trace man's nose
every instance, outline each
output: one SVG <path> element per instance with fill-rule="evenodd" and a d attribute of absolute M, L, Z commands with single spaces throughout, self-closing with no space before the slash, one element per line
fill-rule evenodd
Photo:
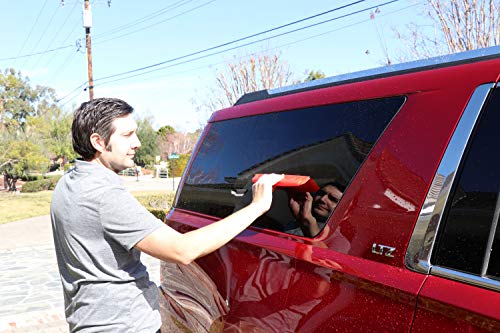
<path fill-rule="evenodd" d="M 141 147 L 141 143 L 137 135 L 135 133 L 134 135 L 134 139 L 131 144 L 132 148 L 136 149 Z"/>

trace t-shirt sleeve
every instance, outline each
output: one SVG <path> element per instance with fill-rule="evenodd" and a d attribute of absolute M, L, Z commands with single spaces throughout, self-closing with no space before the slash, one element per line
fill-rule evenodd
<path fill-rule="evenodd" d="M 106 192 L 102 197 L 99 209 L 100 218 L 105 234 L 114 240 L 128 250 L 132 249 L 139 241 L 163 225 L 163 222 L 150 213 L 146 208 L 141 205 L 133 195 L 124 188 L 119 187 L 115 187 Z"/>

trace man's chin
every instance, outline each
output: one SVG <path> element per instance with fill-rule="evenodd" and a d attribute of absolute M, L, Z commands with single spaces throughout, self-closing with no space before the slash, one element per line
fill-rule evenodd
<path fill-rule="evenodd" d="M 135 163 L 133 159 L 132 158 L 128 160 L 125 163 L 126 167 L 125 165 L 125 168 L 131 168 L 135 166 Z"/>
<path fill-rule="evenodd" d="M 114 172 L 118 173 L 128 168 L 131 168 L 135 166 L 135 164 L 132 160 L 132 162 L 125 163 L 121 165 L 112 165 L 111 168 Z"/>

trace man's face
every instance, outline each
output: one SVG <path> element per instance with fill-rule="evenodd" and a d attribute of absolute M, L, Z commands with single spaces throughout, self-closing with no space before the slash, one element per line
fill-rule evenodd
<path fill-rule="evenodd" d="M 141 145 L 136 133 L 137 129 L 137 124 L 130 113 L 126 116 L 117 118 L 112 122 L 112 126 L 116 129 L 109 139 L 109 142 L 106 148 L 102 153 L 100 158 L 104 165 L 116 172 L 119 172 L 127 168 L 135 166 L 133 159 L 135 155 L 135 152 Z"/>
<path fill-rule="evenodd" d="M 331 211 L 336 207 L 342 196 L 342 192 L 336 187 L 332 185 L 326 185 L 319 190 L 314 197 L 312 207 L 313 214 L 316 216 L 324 217 L 324 218 L 328 217 Z"/>

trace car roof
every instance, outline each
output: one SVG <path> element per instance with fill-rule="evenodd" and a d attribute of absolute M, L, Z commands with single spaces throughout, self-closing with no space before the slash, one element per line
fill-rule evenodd
<path fill-rule="evenodd" d="M 319 79 L 302 83 L 271 89 L 262 90 L 245 94 L 233 105 L 239 105 L 284 95 L 343 84 L 375 79 L 409 73 L 434 69 L 487 60 L 500 57 L 500 46 L 494 46 L 485 48 L 435 57 L 431 58 L 408 62 L 345 74 Z"/>

